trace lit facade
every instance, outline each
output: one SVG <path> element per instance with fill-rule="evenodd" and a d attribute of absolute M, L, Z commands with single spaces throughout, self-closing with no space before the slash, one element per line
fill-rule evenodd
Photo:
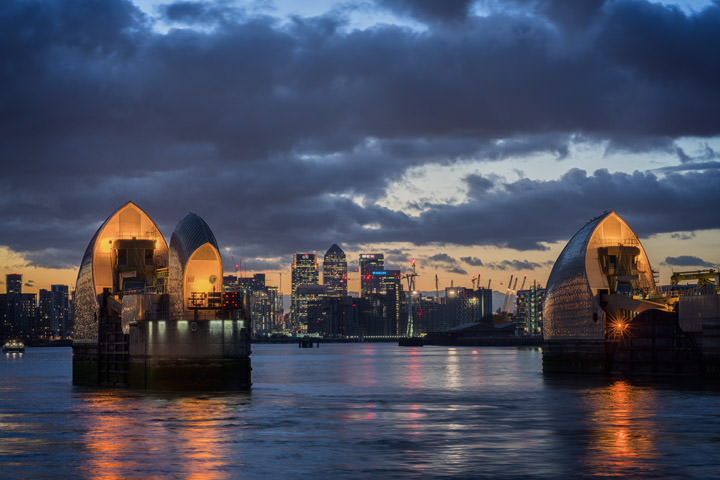
<path fill-rule="evenodd" d="M 323 283 L 326 288 L 328 297 L 343 297 L 347 295 L 347 262 L 345 253 L 337 244 L 333 244 L 327 251 L 324 256 L 323 263 Z"/>
<path fill-rule="evenodd" d="M 136 388 L 225 389 L 250 389 L 250 342 L 244 309 L 233 308 L 230 297 L 223 303 L 222 280 L 222 264 L 216 239 L 207 224 L 197 214 L 189 213 L 177 224 L 168 247 L 154 222 L 133 203 L 126 203 L 105 221 L 90 241 L 81 265 L 74 300 L 76 318 L 73 343 L 73 383 L 77 385 L 128 386 Z"/>
<path fill-rule="evenodd" d="M 326 288 L 320 285 L 304 285 L 302 284 L 297 287 L 295 299 L 295 330 L 305 333 L 327 333 L 327 312 L 325 308 Z"/>
<path fill-rule="evenodd" d="M 606 312 L 600 304 L 599 295 L 620 294 L 629 296 L 646 294 L 654 290 L 655 286 L 648 258 L 638 238 L 623 219 L 611 211 L 591 220 L 572 237 L 556 261 L 550 275 L 546 289 L 543 313 L 543 332 L 545 341 L 562 340 L 566 339 L 598 341 L 605 339 L 606 325 Z"/>
<path fill-rule="evenodd" d="M 491 293 L 489 289 L 479 289 L 475 290 L 462 287 L 449 287 L 445 289 L 442 307 L 442 322 L 435 331 L 445 331 L 456 326 L 490 319 L 492 314 Z"/>
<path fill-rule="evenodd" d="M 22 294 L 22 274 L 6 274 L 6 294 Z"/>
<path fill-rule="evenodd" d="M 215 237 L 207 224 L 197 214 L 190 212 L 177 225 L 171 237 L 168 284 L 170 297 L 170 317 L 177 319 L 190 317 L 189 310 L 221 308 L 223 271 L 221 258 Z"/>
<path fill-rule="evenodd" d="M 296 253 L 293 258 L 291 277 L 291 316 L 294 323 L 298 323 L 298 316 L 299 308 L 297 290 L 298 286 L 303 285 L 319 285 L 319 276 L 317 258 L 315 254 L 305 253 Z"/>
<path fill-rule="evenodd" d="M 167 268 L 168 262 L 168 247 L 157 226 L 144 211 L 132 202 L 128 202 L 107 218 L 92 237 L 81 262 L 75 292 L 73 338 L 74 343 L 98 343 L 98 320 L 100 312 L 100 304 L 98 298 L 106 289 L 111 294 L 120 294 L 128 285 L 136 291 L 142 286 L 147 287 L 156 286 L 156 269 Z"/>
<path fill-rule="evenodd" d="M 38 298 L 37 319 L 36 335 L 42 338 L 49 338 L 58 336 L 65 337 L 67 333 L 70 319 L 70 313 L 68 293 L 68 287 L 65 285 L 51 285 L 51 290 L 40 289 Z"/>
<path fill-rule="evenodd" d="M 375 294 L 379 293 L 378 289 L 380 285 L 374 285 L 372 272 L 384 271 L 384 254 L 380 253 L 364 253 L 359 255 L 359 263 L 361 279 L 360 288 L 360 296 L 363 298 L 371 294 Z"/>
<path fill-rule="evenodd" d="M 517 291 L 516 300 L 516 318 L 523 326 L 524 334 L 529 335 L 538 335 L 542 334 L 542 313 L 545 295 L 545 289 L 533 285 L 530 289 Z"/>

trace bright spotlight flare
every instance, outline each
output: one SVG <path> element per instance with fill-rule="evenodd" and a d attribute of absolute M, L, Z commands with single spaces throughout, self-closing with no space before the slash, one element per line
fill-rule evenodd
<path fill-rule="evenodd" d="M 607 314 L 608 337 L 615 338 L 625 338 L 630 336 L 630 327 L 631 319 L 619 311 L 612 314 Z"/>

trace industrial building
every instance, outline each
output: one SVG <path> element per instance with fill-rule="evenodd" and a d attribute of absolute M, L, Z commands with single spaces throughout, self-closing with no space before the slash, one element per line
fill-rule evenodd
<path fill-rule="evenodd" d="M 554 264 L 546 288 L 543 313 L 543 369 L 547 372 L 616 373 L 646 375 L 720 374 L 718 367 L 720 311 L 717 293 L 680 297 L 662 295 L 657 290 L 648 258 L 637 236 L 623 219 L 613 212 L 608 212 L 589 221 L 569 241 Z"/>
<path fill-rule="evenodd" d="M 111 215 L 99 228 L 88 245 L 79 270 L 75 299 L 75 318 L 73 342 L 73 383 L 79 385 L 104 385 L 140 388 L 181 389 L 207 388 L 214 389 L 245 389 L 250 387 L 249 335 L 244 310 L 224 308 L 222 292 L 222 264 L 217 242 L 208 225 L 196 214 L 190 213 L 180 221 L 172 234 L 170 249 L 157 227 L 147 214 L 132 202 L 128 202 Z"/>

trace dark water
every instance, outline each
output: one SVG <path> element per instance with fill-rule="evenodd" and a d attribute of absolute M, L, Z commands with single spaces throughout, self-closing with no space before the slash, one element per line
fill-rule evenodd
<path fill-rule="evenodd" d="M 720 478 L 720 393 L 718 389 L 571 378 L 545 378 L 541 371 L 541 352 L 535 349 L 495 348 L 399 347 L 388 344 L 323 344 L 320 349 L 299 349 L 293 345 L 255 345 L 253 354 L 254 386 L 251 394 L 169 394 L 116 390 L 99 390 L 71 387 L 71 350 L 67 348 L 31 348 L 21 357 L 3 355 L 0 359 L 0 478 L 429 478 L 544 478 L 605 476 L 667 478 Z"/>

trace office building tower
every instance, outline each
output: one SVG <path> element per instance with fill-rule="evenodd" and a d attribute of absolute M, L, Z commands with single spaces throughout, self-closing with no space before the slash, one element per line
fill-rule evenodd
<path fill-rule="evenodd" d="M 293 258 L 291 277 L 291 316 L 295 326 L 298 322 L 298 306 L 297 288 L 301 285 L 319 285 L 319 275 L 316 255 L 307 253 L 296 253 Z"/>
<path fill-rule="evenodd" d="M 347 265 L 346 256 L 344 252 L 337 244 L 333 244 L 326 252 L 323 261 L 323 283 L 326 288 L 328 297 L 342 297 L 347 295 Z"/>
<path fill-rule="evenodd" d="M 51 285 L 51 289 L 53 314 L 51 324 L 51 329 L 56 336 L 65 337 L 70 331 L 70 313 L 69 290 L 67 285 Z"/>
<path fill-rule="evenodd" d="M 325 307 L 326 293 L 325 287 L 320 285 L 299 285 L 296 292 L 295 330 L 305 333 L 319 333 L 323 334 L 328 333 L 327 316 Z"/>
<path fill-rule="evenodd" d="M 374 293 L 379 293 L 377 284 L 373 288 L 373 277 L 372 272 L 377 271 L 375 272 L 384 271 L 384 255 L 380 253 L 365 253 L 360 254 L 359 261 L 361 280 L 360 296 L 364 298 L 368 295 Z"/>
<path fill-rule="evenodd" d="M 516 319 L 523 327 L 524 335 L 540 335 L 542 332 L 542 320 L 543 306 L 545 295 L 545 289 L 541 288 L 534 284 L 530 289 L 517 291 L 517 298 Z"/>
<path fill-rule="evenodd" d="M 53 296 L 51 291 L 44 289 L 40 289 L 38 297 L 38 305 L 36 319 L 37 330 L 36 333 L 39 338 L 49 338 L 53 336 L 53 330 L 52 325 L 54 317 L 53 300 Z"/>
<path fill-rule="evenodd" d="M 22 274 L 6 274 L 6 293 L 0 296 L 0 309 L 2 333 L 4 338 L 9 338 L 14 337 L 24 339 L 34 338 L 37 327 L 36 315 L 37 299 L 36 294 L 22 294 Z"/>
<path fill-rule="evenodd" d="M 6 293 L 9 294 L 18 294 L 18 295 L 22 293 L 22 274 L 6 274 Z"/>
<path fill-rule="evenodd" d="M 474 290 L 461 287 L 450 287 L 445 289 L 445 293 L 443 309 L 443 318 L 438 331 L 443 331 L 464 324 L 490 320 L 492 316 L 492 290 L 482 288 Z"/>

